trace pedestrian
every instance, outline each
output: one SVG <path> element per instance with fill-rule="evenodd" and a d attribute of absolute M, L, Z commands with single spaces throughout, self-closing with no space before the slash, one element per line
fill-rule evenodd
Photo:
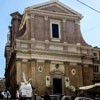
<path fill-rule="evenodd" d="M 7 99 L 8 100 L 11 98 L 11 95 L 8 89 L 7 91 L 6 89 Z"/>
<path fill-rule="evenodd" d="M 41 99 L 44 100 L 44 96 L 42 94 Z"/>
<path fill-rule="evenodd" d="M 19 100 L 19 90 L 17 88 L 16 95 L 16 100 Z"/>
<path fill-rule="evenodd" d="M 3 92 L 1 89 L 0 94 L 0 99 L 3 99 L 2 91 Z"/>
<path fill-rule="evenodd" d="M 2 92 L 3 98 L 9 100 L 11 98 L 11 94 L 10 94 L 9 90 L 6 90 Z"/>
<path fill-rule="evenodd" d="M 51 100 L 51 99 L 48 93 L 46 92 L 44 96 L 44 100 Z"/>
<path fill-rule="evenodd" d="M 36 100 L 37 96 L 37 94 L 34 94 L 34 100 Z"/>

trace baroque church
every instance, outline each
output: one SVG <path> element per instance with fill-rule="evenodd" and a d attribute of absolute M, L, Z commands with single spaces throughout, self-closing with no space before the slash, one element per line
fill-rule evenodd
<path fill-rule="evenodd" d="M 11 24 L 9 28 L 8 40 L 5 47 L 6 69 L 5 67 L 6 88 L 10 89 L 12 95 L 14 96 L 16 91 L 16 87 L 22 82 L 23 82 L 23 73 L 25 74 L 26 78 L 26 80 L 29 80 L 34 89 L 33 91 L 39 95 L 41 95 L 47 92 L 50 94 L 68 94 L 68 87 L 72 86 L 74 88 L 73 89 L 77 87 L 78 88 L 82 86 L 91 85 L 95 83 L 100 82 L 100 49 L 97 47 L 93 47 L 85 42 L 85 41 L 82 36 L 80 28 L 80 21 L 83 17 L 81 14 L 66 5 L 61 2 L 57 0 L 50 0 L 50 1 L 35 5 L 25 8 L 23 14 L 18 13 L 20 12 L 15 12 L 11 14 Z"/>

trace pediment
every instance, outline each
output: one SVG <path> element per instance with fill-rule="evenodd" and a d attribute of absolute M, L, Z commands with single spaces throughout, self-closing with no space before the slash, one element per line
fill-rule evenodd
<path fill-rule="evenodd" d="M 64 13 L 74 15 L 78 15 L 76 16 L 82 17 L 81 14 L 76 11 L 65 5 L 61 2 L 57 0 L 51 0 L 48 2 L 46 2 L 38 5 L 32 6 L 29 8 L 34 9 L 41 10 L 53 12 Z"/>
<path fill-rule="evenodd" d="M 50 5 L 39 8 L 41 10 L 49 11 L 54 12 L 62 13 L 73 14 L 72 12 L 67 9 L 66 9 L 63 7 L 57 4 L 50 4 Z"/>

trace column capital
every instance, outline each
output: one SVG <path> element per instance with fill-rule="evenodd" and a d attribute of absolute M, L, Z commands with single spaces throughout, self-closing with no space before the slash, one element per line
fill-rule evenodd
<path fill-rule="evenodd" d="M 16 58 L 16 61 L 22 61 L 22 58 Z"/>
<path fill-rule="evenodd" d="M 38 61 L 36 59 L 32 58 L 33 59 L 28 59 L 29 62 L 36 61 Z"/>
<path fill-rule="evenodd" d="M 30 15 L 27 15 L 25 18 L 25 20 L 30 19 Z"/>
<path fill-rule="evenodd" d="M 63 21 L 64 24 L 66 21 L 66 19 L 64 17 L 62 21 Z"/>
<path fill-rule="evenodd" d="M 28 59 L 22 59 L 22 62 L 28 62 Z"/>
<path fill-rule="evenodd" d="M 34 19 L 35 18 L 35 14 L 31 14 L 31 18 Z"/>
<path fill-rule="evenodd" d="M 45 60 L 45 63 L 51 63 L 51 60 Z"/>
<path fill-rule="evenodd" d="M 80 21 L 79 20 L 75 20 L 75 24 L 80 25 Z"/>
<path fill-rule="evenodd" d="M 48 16 L 44 16 L 44 19 L 47 20 L 48 20 Z"/>
<path fill-rule="evenodd" d="M 64 60 L 64 64 L 69 64 L 71 62 L 65 61 Z"/>

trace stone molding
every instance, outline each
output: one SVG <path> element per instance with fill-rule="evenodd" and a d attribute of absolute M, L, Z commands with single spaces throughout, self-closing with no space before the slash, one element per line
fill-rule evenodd
<path fill-rule="evenodd" d="M 58 17 L 64 19 L 62 18 L 69 19 L 71 20 L 72 19 L 76 20 L 74 19 L 78 20 L 77 15 L 68 14 L 64 13 L 54 12 L 41 10 L 35 9 L 33 9 L 30 11 L 36 15 L 47 16 L 52 17 Z M 56 13 L 56 16 L 55 15 Z"/>
<path fill-rule="evenodd" d="M 68 52 L 71 53 L 69 52 L 76 54 L 74 53 L 81 54 L 79 53 L 83 54 L 87 55 L 86 54 L 88 55 L 89 53 L 89 56 L 92 55 L 92 50 L 93 48 L 92 47 L 88 47 L 87 45 L 87 47 L 79 45 L 70 44 L 66 43 L 68 44 L 64 43 L 57 43 L 51 42 L 47 41 L 49 42 L 43 41 L 42 41 L 30 40 L 32 41 L 26 40 L 27 41 L 23 40 L 16 40 L 16 50 L 20 49 L 18 50 L 22 49 L 21 50 L 27 49 L 26 50 L 32 49 L 30 50 L 39 49 L 37 50 L 42 50 L 46 51 L 44 50 L 50 51 L 54 50 L 59 51 L 57 50 L 56 50 L 56 46 L 58 49 L 58 47 L 63 49 L 58 50 L 61 51 Z M 55 49 L 51 48 L 50 50 L 50 46 L 54 46 L 55 48 Z M 23 46 L 24 44 L 25 48 L 20 46 Z M 42 44 L 40 46 L 37 44 Z M 48 47 L 47 49 L 45 48 Z M 42 45 L 42 49 L 41 47 Z"/>
<path fill-rule="evenodd" d="M 31 9 L 36 9 L 38 6 L 38 9 L 45 8 L 49 6 L 50 4 L 50 6 L 55 5 L 59 7 L 61 9 L 66 11 L 67 10 L 73 13 L 79 17 L 82 18 L 82 15 L 78 12 L 64 4 L 58 0 L 51 0 L 47 2 L 46 2 L 36 5 L 29 7 Z"/>

